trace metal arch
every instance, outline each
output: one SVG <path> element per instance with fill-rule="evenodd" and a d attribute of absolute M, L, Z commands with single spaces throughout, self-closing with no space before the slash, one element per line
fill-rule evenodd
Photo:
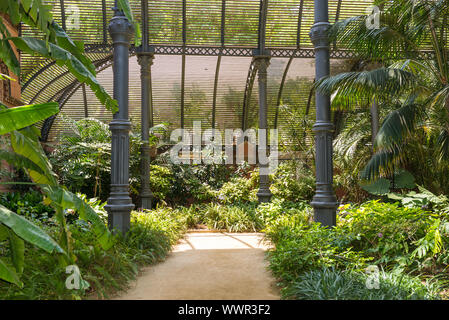
<path fill-rule="evenodd" d="M 295 54 L 292 54 L 287 63 L 286 67 L 284 71 L 280 85 L 276 103 L 276 107 L 274 123 L 274 128 L 276 129 L 277 127 L 279 111 L 279 108 L 281 101 L 283 90 L 286 78 L 287 75 Z M 297 43 L 297 50 L 300 50 L 300 37 L 302 21 L 302 17 L 304 0 L 301 0 L 300 3 L 298 14 L 297 40 L 296 45 Z"/>
<path fill-rule="evenodd" d="M 66 71 L 54 78 L 46 84 L 46 88 L 47 87 L 61 78 L 66 75 L 71 73 L 70 71 Z M 94 65 L 99 66 L 100 66 L 111 59 L 112 59 L 112 56 L 109 56 L 105 58 L 94 62 L 93 63 Z M 39 90 L 30 101 L 29 103 L 31 104 L 34 103 L 34 102 L 43 91 L 44 90 Z M 64 87 L 63 91 L 65 89 Z M 50 101 L 52 100 L 51 98 Z"/>
<path fill-rule="evenodd" d="M 259 18 L 258 39 L 258 49 L 260 50 L 259 54 L 263 54 L 265 50 L 265 44 L 266 36 L 265 38 L 266 30 L 267 13 L 268 5 L 268 0 L 260 0 L 260 9 Z"/>
<path fill-rule="evenodd" d="M 274 128 L 277 129 L 278 117 L 279 113 L 279 109 L 285 81 L 291 64 L 294 58 L 293 56 L 291 57 L 290 57 L 285 68 L 280 85 L 277 98 L 276 104 L 276 108 L 274 122 Z"/>
<path fill-rule="evenodd" d="M 47 69 L 52 66 L 56 64 L 56 61 L 51 61 L 46 65 L 44 66 L 40 69 L 35 72 L 27 81 L 22 87 L 22 92 L 26 89 L 31 82 Z"/>
<path fill-rule="evenodd" d="M 255 59 L 253 58 L 250 64 L 246 81 L 244 95 L 242 113 L 242 129 L 244 132 L 247 128 L 247 124 L 248 110 L 250 106 L 250 103 L 252 91 L 257 72 L 257 68 L 256 66 Z"/>
<path fill-rule="evenodd" d="M 59 110 L 62 110 L 63 107 L 67 102 L 73 95 L 83 84 L 77 80 L 75 80 L 65 88 L 59 91 L 48 100 L 51 101 L 60 95 L 56 101 L 59 105 Z M 41 141 L 45 142 L 48 140 L 48 136 L 57 115 L 53 115 L 45 120 L 41 129 Z M 111 55 L 108 60 L 104 59 L 100 61 L 101 62 L 97 67 L 97 71 L 96 69 L 97 74 L 103 71 L 112 65 L 113 61 Z"/>

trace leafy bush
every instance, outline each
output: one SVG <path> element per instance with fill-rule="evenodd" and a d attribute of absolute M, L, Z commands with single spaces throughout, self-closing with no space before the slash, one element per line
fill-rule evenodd
<path fill-rule="evenodd" d="M 384 203 L 377 200 L 367 202 L 359 206 L 352 206 L 346 205 L 341 208 L 338 224 L 341 229 L 351 235 L 354 239 L 351 244 L 355 248 L 366 253 L 375 258 L 375 263 L 393 267 L 408 268 L 415 267 L 428 258 L 432 258 L 441 248 L 441 238 L 439 230 L 440 220 L 430 213 L 419 208 L 402 207 L 397 203 Z"/>
<path fill-rule="evenodd" d="M 268 239 L 274 243 L 276 249 L 268 252 L 268 258 L 270 261 L 270 269 L 277 278 L 282 280 L 282 283 L 288 287 L 298 276 L 304 272 L 325 267 L 334 267 L 338 269 L 352 269 L 359 270 L 365 266 L 366 262 L 370 260 L 362 253 L 356 252 L 348 245 L 352 240 L 351 236 L 333 229 L 321 227 L 318 223 L 308 224 L 303 223 L 304 217 L 298 215 L 280 217 L 275 224 L 268 226 L 266 230 Z"/>
<path fill-rule="evenodd" d="M 396 273 L 379 272 L 379 288 L 373 288 L 369 289 L 366 284 L 369 276 L 365 273 L 324 268 L 306 272 L 299 276 L 285 296 L 290 298 L 310 300 L 411 300 L 438 299 L 438 285 L 427 283 L 423 284 L 419 278 Z"/>
<path fill-rule="evenodd" d="M 71 129 L 69 133 L 64 133 L 61 137 L 59 142 L 49 157 L 55 171 L 58 175 L 60 183 L 64 184 L 71 191 L 86 194 L 89 198 L 93 197 L 97 197 L 104 201 L 108 198 L 110 191 L 111 139 L 111 134 L 107 125 L 96 119 L 92 118 L 86 118 L 76 121 L 64 117 L 65 124 Z M 141 141 L 139 135 L 130 133 L 130 181 L 132 194 L 134 198 L 139 191 L 132 187 L 140 180 L 140 155 Z"/>
<path fill-rule="evenodd" d="M 10 210 L 28 218 L 40 220 L 46 220 L 54 215 L 55 212 L 53 208 L 43 203 L 43 196 L 40 192 L 36 191 L 32 191 L 25 193 L 16 192 L 8 193 L 2 193 L 0 196 L 0 204 L 4 206 Z"/>
<path fill-rule="evenodd" d="M 218 204 L 209 204 L 204 209 L 205 222 L 210 228 L 222 230 L 224 229 L 230 232 L 255 232 L 260 231 L 263 227 L 263 221 L 256 215 L 255 206 L 250 204 L 244 205 L 231 205 L 225 206 Z"/>
<path fill-rule="evenodd" d="M 171 190 L 174 180 L 172 173 L 168 168 L 162 166 L 154 165 L 150 165 L 150 188 L 153 194 L 154 200 L 165 200 L 168 195 L 170 194 Z"/>
<path fill-rule="evenodd" d="M 225 204 L 228 204 L 242 202 L 252 202 L 257 201 L 257 190 L 259 181 L 259 177 L 258 170 L 255 170 L 250 173 L 249 179 L 242 177 L 234 177 L 228 182 L 224 183 L 220 190 L 217 193 L 218 200 Z"/>
<path fill-rule="evenodd" d="M 213 230 L 225 230 L 229 232 L 259 232 L 264 226 L 263 221 L 256 212 L 256 204 L 246 204 L 226 205 L 214 203 L 206 203 L 208 204 L 197 205 L 193 205 L 187 208 L 179 208 L 184 217 L 189 228 L 195 228 L 199 226 L 204 225 Z"/>
<path fill-rule="evenodd" d="M 313 172 L 305 167 L 294 162 L 283 162 L 278 167 L 276 171 L 271 178 L 272 182 L 270 188 L 270 190 L 275 198 L 284 199 L 290 201 L 298 201 L 311 200 L 315 192 L 315 178 Z"/>

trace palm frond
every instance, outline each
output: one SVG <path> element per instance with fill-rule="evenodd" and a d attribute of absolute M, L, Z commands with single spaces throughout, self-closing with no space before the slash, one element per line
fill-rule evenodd
<path fill-rule="evenodd" d="M 445 160 L 449 160 L 449 134 L 448 130 L 442 130 L 440 134 L 437 139 L 438 149 L 438 157 L 439 161 Z"/>
<path fill-rule="evenodd" d="M 375 147 L 383 149 L 390 149 L 399 145 L 404 142 L 404 138 L 414 130 L 417 122 L 425 115 L 422 105 L 414 103 L 414 99 L 412 98 L 404 103 L 401 107 L 388 114 L 383 123 L 375 139 Z"/>
<path fill-rule="evenodd" d="M 333 103 L 345 101 L 345 105 L 367 104 L 373 97 L 377 97 L 397 95 L 413 87 L 419 81 L 413 73 L 401 69 L 391 68 L 381 68 L 370 71 L 352 72 L 341 73 L 337 75 L 320 79 L 315 84 L 316 89 L 320 92 L 329 95 L 333 95 Z"/>
<path fill-rule="evenodd" d="M 395 162 L 398 158 L 400 153 L 400 148 L 393 148 L 390 150 L 381 150 L 375 153 L 368 162 L 360 174 L 361 178 L 365 180 L 373 180 L 377 177 L 382 173 L 391 172 Z"/>

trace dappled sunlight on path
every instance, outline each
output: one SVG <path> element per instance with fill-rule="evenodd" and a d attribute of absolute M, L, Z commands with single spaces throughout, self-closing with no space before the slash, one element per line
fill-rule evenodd
<path fill-rule="evenodd" d="M 176 246 L 165 262 L 146 268 L 130 290 L 117 299 L 167 299 L 182 300 L 186 299 L 197 300 L 210 299 L 214 300 L 247 299 L 252 300 L 279 299 L 279 293 L 275 286 L 275 282 L 267 268 L 267 263 L 264 257 L 267 246 L 261 242 L 263 235 L 259 233 L 231 233 L 191 232 Z"/>

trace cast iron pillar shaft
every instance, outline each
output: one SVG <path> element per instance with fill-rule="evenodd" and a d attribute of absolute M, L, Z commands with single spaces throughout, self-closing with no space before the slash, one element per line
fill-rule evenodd
<path fill-rule="evenodd" d="M 141 208 L 146 209 L 151 209 L 152 205 L 152 199 L 153 195 L 150 188 L 150 155 L 149 134 L 149 130 L 152 125 L 152 100 L 150 88 L 151 86 L 151 66 L 153 63 L 154 54 L 146 52 L 142 52 L 138 54 L 138 61 L 141 67 L 141 134 L 142 138 L 141 155 L 141 190 L 140 194 L 141 202 Z"/>
<path fill-rule="evenodd" d="M 333 181 L 332 140 L 332 133 L 334 128 L 330 116 L 330 97 L 316 92 L 316 122 L 313 127 L 315 134 L 316 162 L 316 192 L 311 203 L 314 209 L 314 220 L 325 226 L 336 226 L 336 211 L 338 204 L 332 185 Z M 310 32 L 310 37 L 315 49 L 315 63 L 316 81 L 330 74 L 329 47 L 328 30 L 330 26 L 328 19 L 328 0 L 315 0 L 314 5 L 315 21 Z"/>
<path fill-rule="evenodd" d="M 264 137 L 259 137 L 258 152 L 259 175 L 260 179 L 259 188 L 257 194 L 259 202 L 266 202 L 270 201 L 272 195 L 269 189 L 269 162 L 266 161 L 268 156 L 267 152 L 268 150 L 267 146 L 268 132 L 267 115 L 268 111 L 267 104 L 267 69 L 270 63 L 270 58 L 265 56 L 255 58 L 256 67 L 258 71 L 258 82 L 259 104 L 259 129 L 261 129 L 259 133 L 264 135 Z"/>
<path fill-rule="evenodd" d="M 119 110 L 115 113 L 109 126 L 112 134 L 111 159 L 111 191 L 105 208 L 108 212 L 108 225 L 111 230 L 124 234 L 130 229 L 130 213 L 134 206 L 129 195 L 129 132 L 131 128 L 131 124 L 128 118 L 128 93 L 129 71 L 129 49 L 130 41 L 133 31 L 133 27 L 121 11 L 114 7 L 115 13 L 109 24 L 109 30 L 113 43 L 113 93 L 114 97 L 118 102 Z"/>

